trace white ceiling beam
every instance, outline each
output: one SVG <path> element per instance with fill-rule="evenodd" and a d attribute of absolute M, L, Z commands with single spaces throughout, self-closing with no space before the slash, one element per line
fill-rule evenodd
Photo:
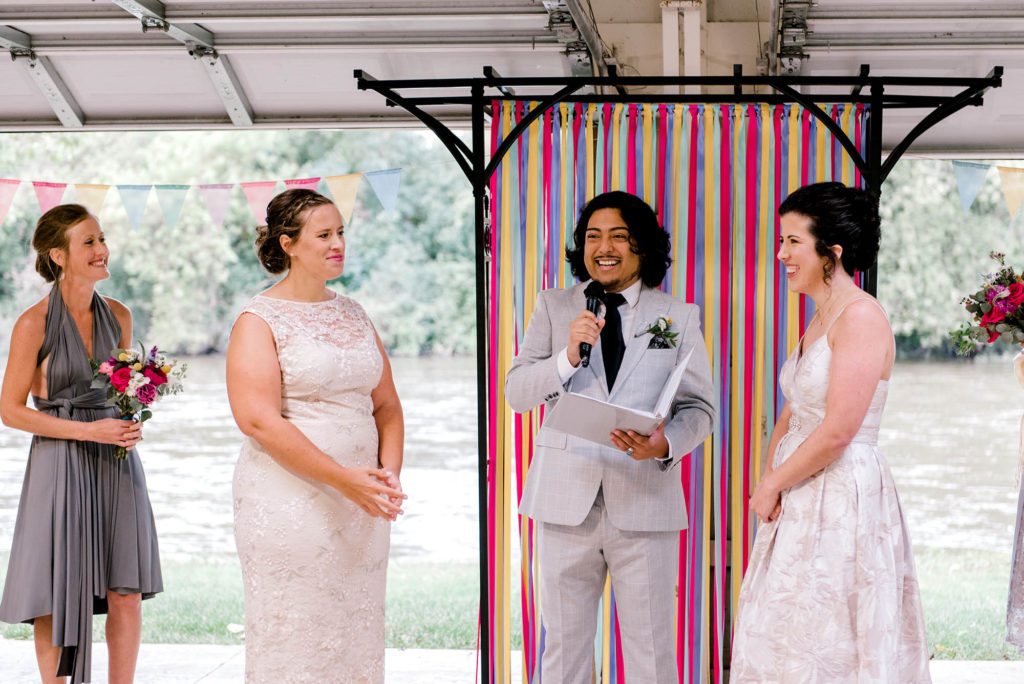
<path fill-rule="evenodd" d="M 219 54 L 228 54 L 283 51 L 288 52 L 338 52 L 342 53 L 372 50 L 399 49 L 403 51 L 429 52 L 446 51 L 490 51 L 498 47 L 504 52 L 535 52 L 541 54 L 563 51 L 565 47 L 560 43 L 513 39 L 506 41 L 481 35 L 454 41 L 449 38 L 432 39 L 386 35 L 369 37 L 364 35 L 323 39 L 288 40 L 270 39 L 264 41 L 250 37 L 246 38 L 218 40 L 216 49 Z M 157 43 L 132 37 L 123 39 L 94 40 L 90 39 L 38 40 L 33 43 L 33 49 L 40 54 L 132 53 L 137 54 L 178 52 L 181 47 L 172 43 Z"/>
<path fill-rule="evenodd" d="M 408 2 L 385 5 L 378 3 L 350 6 L 341 5 L 337 2 L 304 2 L 297 0 L 287 0 L 266 6 L 208 3 L 200 10 L 190 7 L 165 8 L 162 18 L 171 23 L 243 22 L 271 23 L 278 25 L 283 22 L 329 19 L 370 19 L 379 18 L 412 19 L 425 17 L 476 18 L 482 16 L 492 19 L 534 17 L 544 18 L 546 13 L 543 7 L 514 0 L 504 2 L 454 3 L 450 5 L 434 2 L 417 3 Z M 0 20 L 9 23 L 32 22 L 111 22 L 125 19 L 123 11 L 103 5 L 85 9 L 79 4 L 64 6 L 29 4 L 11 6 L 5 2 L 0 8 Z M 151 11 L 152 7 L 149 3 L 139 2 L 141 11 Z"/>
<path fill-rule="evenodd" d="M 916 47 L 928 49 L 965 47 L 970 48 L 998 48 L 1024 45 L 1024 33 L 1017 32 L 1001 33 L 969 33 L 946 35 L 939 35 L 930 32 L 912 33 L 859 33 L 848 33 L 808 34 L 803 47 L 805 51 L 814 50 L 845 49 L 856 48 L 861 49 L 912 48 Z"/>
<path fill-rule="evenodd" d="M 215 48 L 213 34 L 197 24 L 169 22 L 165 18 L 164 4 L 158 0 L 112 0 L 113 3 L 140 19 L 144 32 L 150 29 L 160 30 L 187 48 L 189 55 L 200 61 L 234 125 L 241 127 L 251 127 L 254 122 L 252 108 L 227 56 L 219 55 Z"/>
<path fill-rule="evenodd" d="M 24 71 L 35 84 L 52 109 L 63 126 L 67 128 L 81 128 L 84 124 L 84 118 L 81 109 L 48 58 L 36 55 L 32 48 L 31 36 L 9 26 L 0 26 L 0 46 L 8 50 L 12 58 Z"/>

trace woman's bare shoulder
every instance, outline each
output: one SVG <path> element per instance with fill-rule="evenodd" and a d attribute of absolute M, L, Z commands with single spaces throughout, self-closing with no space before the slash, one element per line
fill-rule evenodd
<path fill-rule="evenodd" d="M 126 317 L 131 318 L 131 311 L 128 306 L 113 297 L 103 296 L 104 300 L 118 319 L 119 318 Z"/>
<path fill-rule="evenodd" d="M 12 337 L 16 335 L 37 336 L 41 338 L 45 331 L 46 318 L 48 309 L 48 296 L 37 302 L 26 309 L 21 313 L 15 323 L 12 333 Z"/>

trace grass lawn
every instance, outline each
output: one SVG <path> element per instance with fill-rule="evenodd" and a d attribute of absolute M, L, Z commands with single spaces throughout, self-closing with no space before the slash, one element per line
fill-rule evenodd
<path fill-rule="evenodd" d="M 1015 649 L 1004 642 L 1006 608 L 1010 566 L 1008 554 L 981 551 L 922 548 L 915 551 L 915 560 L 921 589 L 929 647 L 935 659 L 978 660 L 1021 660 Z"/>
<path fill-rule="evenodd" d="M 476 647 L 478 615 L 478 569 L 474 564 L 435 565 L 431 564 L 393 563 L 389 569 L 386 609 L 386 647 L 471 649 Z M 143 602 L 143 624 L 142 641 L 148 643 L 200 644 L 233 644 L 242 642 L 242 634 L 236 629 L 243 624 L 243 596 L 240 569 L 235 555 L 182 562 L 164 562 L 162 567 L 165 591 L 152 599 Z M 0 622 L 0 637 L 30 639 L 33 629 L 28 625 L 7 625 Z M 94 618 L 94 640 L 103 641 L 105 616 Z M 0 583 L 6 573 L 8 554 L 0 554 Z"/>
<path fill-rule="evenodd" d="M 1002 553 L 920 548 L 915 555 L 922 593 L 929 647 L 936 659 L 977 660 L 1024 659 L 1003 642 L 1010 560 Z M 478 612 L 478 570 L 474 564 L 420 564 L 401 561 L 389 566 L 386 612 L 386 643 L 387 647 L 471 649 L 476 647 Z M 233 628 L 244 623 L 241 578 L 236 556 L 164 563 L 165 592 L 143 603 L 143 642 L 152 643 L 234 644 L 242 642 L 242 635 Z M 32 638 L 29 625 L 0 625 L 0 636 L 7 638 Z M 521 648 L 519 601 L 514 598 L 512 648 Z M 94 624 L 95 640 L 103 640 L 104 617 L 97 617 Z M 0 581 L 6 572 L 6 554 L 0 556 Z"/>

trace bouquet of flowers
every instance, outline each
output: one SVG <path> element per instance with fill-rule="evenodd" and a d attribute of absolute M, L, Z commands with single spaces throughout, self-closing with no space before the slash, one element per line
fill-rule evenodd
<path fill-rule="evenodd" d="M 1024 344 L 1024 278 L 1016 274 L 1011 266 L 1005 266 L 1005 254 L 993 252 L 989 255 L 1000 264 L 1000 269 L 994 274 L 988 275 L 980 290 L 963 298 L 961 302 L 973 317 L 973 323 L 965 323 L 950 333 L 958 354 L 965 355 L 975 352 L 977 344 L 982 342 L 991 343 L 997 340 L 1017 344 Z"/>
<path fill-rule="evenodd" d="M 182 381 L 187 370 L 187 364 L 177 365 L 175 361 L 168 361 L 155 346 L 147 353 L 140 341 L 139 349 L 113 349 L 108 360 L 94 363 L 94 374 L 91 387 L 99 389 L 107 387 L 106 405 L 118 407 L 122 419 L 146 421 L 153 415 L 149 407 L 160 397 L 180 392 L 183 388 Z M 128 450 L 119 446 L 114 455 L 119 458 L 125 458 Z"/>

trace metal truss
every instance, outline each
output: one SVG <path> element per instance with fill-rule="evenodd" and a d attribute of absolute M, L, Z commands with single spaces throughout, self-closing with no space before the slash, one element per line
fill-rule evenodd
<path fill-rule="evenodd" d="M 486 66 L 482 78 L 377 80 L 363 70 L 354 71 L 358 89 L 378 92 L 392 106 L 402 107 L 434 132 L 456 160 L 473 188 L 476 285 L 478 409 L 478 468 L 480 547 L 481 672 L 488 677 L 489 612 L 487 488 L 488 447 L 487 290 L 488 245 L 490 232 L 488 212 L 488 184 L 502 159 L 523 132 L 547 110 L 562 102 L 644 102 L 730 104 L 761 103 L 798 103 L 818 119 L 841 143 L 862 175 L 866 188 L 878 197 L 885 178 L 910 145 L 925 131 L 965 106 L 980 106 L 988 89 L 1001 87 L 1003 68 L 999 65 L 982 78 L 872 77 L 868 65 L 862 65 L 858 76 L 745 76 L 717 77 L 631 77 L 505 78 Z M 485 106 L 494 100 L 524 100 L 540 102 L 504 137 L 488 159 L 485 135 Z M 852 102 L 868 105 L 867 147 L 864 156 L 826 111 L 827 104 Z M 919 109 L 928 112 L 883 161 L 882 132 L 884 112 L 890 109 Z M 426 107 L 460 105 L 470 108 L 472 138 L 469 145 Z M 722 94 L 678 95 L 629 95 L 629 87 L 662 86 L 732 87 L 732 91 Z M 877 274 L 873 268 L 865 274 L 865 289 L 873 294 L 877 291 Z M 772 94 L 747 94 L 743 89 L 770 88 Z M 616 91 L 603 95 L 589 94 L 589 88 Z M 415 95 L 429 89 L 430 96 Z"/>

